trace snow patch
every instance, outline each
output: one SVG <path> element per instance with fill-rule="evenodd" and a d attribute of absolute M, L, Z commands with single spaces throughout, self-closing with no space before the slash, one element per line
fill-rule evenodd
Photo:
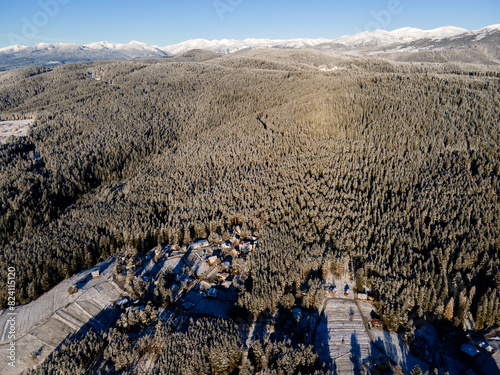
<path fill-rule="evenodd" d="M 388 45 L 398 43 L 403 43 L 412 42 L 421 39 L 432 39 L 437 40 L 460 35 L 466 33 L 466 29 L 450 26 L 429 30 L 423 30 L 409 27 L 397 29 L 392 31 L 378 30 L 370 32 L 366 31 L 355 35 L 347 35 L 334 40 L 334 42 L 348 46 L 377 46 Z"/>
<path fill-rule="evenodd" d="M 497 25 L 493 25 L 474 31 L 470 33 L 472 34 L 476 34 L 475 40 L 480 40 L 486 37 L 492 33 L 500 31 L 500 24 L 495 24 Z"/>
<path fill-rule="evenodd" d="M 29 128 L 34 122 L 34 120 L 30 119 L 28 120 L 4 121 L 0 122 L 0 144 L 5 144 L 10 137 L 20 137 L 28 135 Z"/>
<path fill-rule="evenodd" d="M 320 66 L 319 69 L 320 71 L 327 72 L 332 72 L 340 70 L 344 70 L 347 68 L 339 66 L 335 66 L 330 68 L 325 66 Z"/>
<path fill-rule="evenodd" d="M 19 52 L 23 50 L 28 48 L 28 46 L 20 45 L 15 45 L 11 46 L 0 48 L 0 53 L 14 53 Z"/>

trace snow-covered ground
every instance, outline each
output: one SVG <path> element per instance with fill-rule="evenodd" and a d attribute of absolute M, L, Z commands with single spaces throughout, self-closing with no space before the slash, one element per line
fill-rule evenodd
<path fill-rule="evenodd" d="M 122 290 L 113 282 L 114 257 L 80 273 L 62 282 L 33 302 L 16 308 L 16 345 L 17 367 L 0 366 L 0 375 L 18 374 L 41 361 L 57 347 L 68 335 L 76 332 L 105 308 L 111 305 L 122 296 Z M 7 319 L 11 317 L 7 309 L 0 312 L 0 353 L 6 352 L 9 346 Z M 79 289 L 77 293 L 70 295 L 67 288 L 76 283 Z M 99 269 L 101 273 L 97 278 L 91 278 L 91 273 Z"/>
<path fill-rule="evenodd" d="M 424 373 L 429 369 L 429 365 L 425 362 L 417 358 L 411 354 L 408 346 L 399 337 L 397 333 L 375 328 L 371 330 L 371 334 L 377 346 L 384 349 L 386 354 L 395 362 L 400 365 L 405 373 L 410 373 L 415 367 L 418 364 Z"/>
<path fill-rule="evenodd" d="M 410 373 L 414 368 L 418 364 L 424 373 L 429 368 L 428 364 L 411 354 L 408 346 L 400 338 L 395 332 L 390 332 L 381 328 L 373 328 L 369 331 L 377 348 L 383 351 L 396 363 L 401 366 L 405 373 Z M 358 304 L 363 315 L 367 321 L 371 321 L 375 310 L 374 306 L 369 302 L 359 302 Z M 424 335 L 433 333 L 424 330 L 422 333 Z M 434 327 L 429 327 L 430 331 Z"/>
<path fill-rule="evenodd" d="M 350 278 L 348 274 L 347 274 L 339 278 L 340 277 L 336 277 L 332 278 L 333 282 L 337 289 L 335 296 L 337 298 L 343 298 L 353 300 L 355 296 L 354 294 L 355 286 L 355 282 Z M 348 293 L 346 296 L 346 292 Z"/>
<path fill-rule="evenodd" d="M 319 69 L 320 71 L 327 72 L 332 72 L 340 70 L 344 70 L 347 68 L 339 66 L 330 67 L 324 66 L 320 66 Z"/>
<path fill-rule="evenodd" d="M 353 300 L 332 299 L 328 301 L 322 318 L 317 329 L 315 339 L 315 346 L 318 351 L 320 359 L 320 363 L 325 363 L 333 369 L 336 369 L 336 373 L 343 374 L 359 373 L 362 366 L 371 359 L 379 356 L 380 354 L 376 348 L 371 344 L 358 309 Z"/>
<path fill-rule="evenodd" d="M 28 134 L 29 128 L 35 121 L 29 118 L 28 120 L 6 121 L 0 121 L 0 144 L 4 144 L 7 143 L 8 138 L 12 136 L 17 137 L 25 136 Z"/>

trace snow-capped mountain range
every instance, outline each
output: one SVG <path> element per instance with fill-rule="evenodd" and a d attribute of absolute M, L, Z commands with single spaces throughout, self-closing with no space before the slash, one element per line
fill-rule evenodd
<path fill-rule="evenodd" d="M 405 51 L 414 44 L 422 48 L 431 48 L 439 42 L 441 49 L 444 42 L 453 41 L 459 39 L 479 41 L 493 34 L 500 34 L 500 23 L 473 31 L 451 26 L 428 30 L 407 27 L 391 31 L 377 30 L 370 32 L 364 32 L 353 35 L 346 35 L 336 39 L 295 39 L 287 40 L 253 39 L 236 40 L 232 39 L 214 40 L 196 39 L 173 45 L 161 47 L 135 41 L 125 44 L 106 42 L 98 42 L 85 45 L 58 43 L 50 44 L 42 43 L 31 46 L 16 45 L 0 48 L 0 70 L 5 70 L 33 65 L 53 65 L 79 61 L 100 60 L 129 59 L 174 56 L 193 49 L 199 49 L 222 54 L 230 54 L 251 49 L 260 48 L 302 49 L 310 48 L 325 51 L 355 54 L 367 54 L 383 52 L 389 50 L 393 52 L 398 50 Z"/>

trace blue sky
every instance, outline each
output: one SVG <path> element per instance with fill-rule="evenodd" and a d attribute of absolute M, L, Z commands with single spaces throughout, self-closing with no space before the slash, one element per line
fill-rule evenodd
<path fill-rule="evenodd" d="M 500 22 L 500 0 L 490 0 L 467 1 L 461 0 L 350 0 L 311 0 L 307 1 L 285 0 L 123 0 L 0 0 L 0 47 L 16 44 L 30 45 L 45 42 L 87 43 L 106 40 L 111 42 L 126 43 L 132 40 L 163 46 L 197 38 L 212 39 L 233 38 L 237 39 L 252 38 L 288 39 L 295 38 L 334 38 L 344 35 L 377 28 L 391 30 L 408 26 L 426 29 L 452 25 L 472 30 Z"/>

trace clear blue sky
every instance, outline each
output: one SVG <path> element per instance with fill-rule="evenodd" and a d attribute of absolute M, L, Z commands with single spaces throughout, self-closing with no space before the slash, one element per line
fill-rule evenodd
<path fill-rule="evenodd" d="M 474 1 L 452 0 L 300 0 L 142 0 L 0 0 L 0 47 L 16 44 L 30 45 L 42 42 L 63 42 L 86 43 L 106 40 L 111 42 L 126 43 L 132 40 L 163 46 L 195 38 L 214 39 L 233 38 L 237 39 L 252 38 L 288 39 L 301 37 L 312 38 L 334 38 L 344 35 L 377 28 L 392 30 L 407 26 L 427 29 L 452 25 L 472 30 L 500 22 L 500 0 L 480 0 Z"/>

